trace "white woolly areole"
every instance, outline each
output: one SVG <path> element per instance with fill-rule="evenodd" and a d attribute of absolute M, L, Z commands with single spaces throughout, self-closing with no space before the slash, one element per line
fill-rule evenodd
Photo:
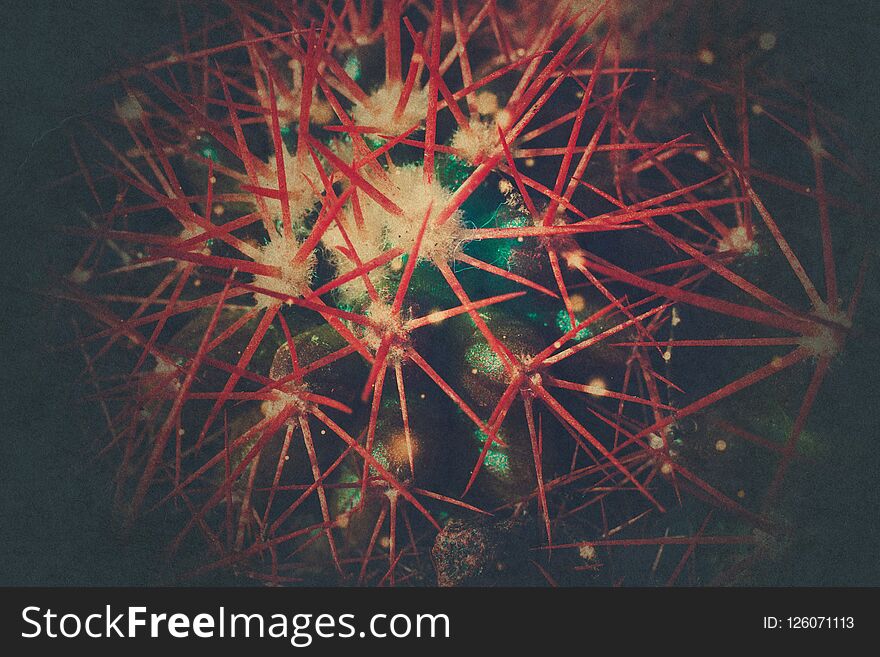
<path fill-rule="evenodd" d="M 355 248 L 357 256 L 361 263 L 365 263 L 379 256 L 387 250 L 384 237 L 384 227 L 381 223 L 375 222 L 360 228 L 355 223 L 350 205 L 341 215 L 341 220 L 348 238 Z M 349 247 L 336 223 L 333 223 L 323 236 L 323 244 L 328 250 L 328 256 L 339 275 L 347 274 L 357 267 L 355 260 L 347 255 Z M 341 300 L 346 303 L 351 303 L 366 294 L 367 289 L 362 276 L 340 286 L 338 290 Z M 383 284 L 389 273 L 387 265 L 370 270 L 367 275 L 373 286 L 378 287 Z"/>
<path fill-rule="evenodd" d="M 276 105 L 279 115 L 283 120 L 295 123 L 299 122 L 303 96 L 303 87 L 304 72 L 302 62 L 292 58 L 288 63 L 292 78 L 292 84 L 289 92 L 281 92 L 276 97 Z M 335 115 L 329 103 L 319 95 L 317 85 L 312 91 L 309 113 L 309 124 L 324 125 L 335 119 Z M 264 101 L 264 106 L 269 110 L 269 105 Z"/>
<path fill-rule="evenodd" d="M 310 409 L 310 403 L 301 395 L 309 389 L 305 384 L 298 384 L 291 381 L 272 391 L 267 399 L 262 402 L 260 409 L 264 417 L 273 418 L 284 412 L 288 408 L 293 407 L 291 417 L 287 419 L 288 424 L 293 422 L 294 418 L 304 414 Z"/>
<path fill-rule="evenodd" d="M 279 276 L 263 275 L 255 275 L 253 285 L 268 291 L 279 293 L 277 296 L 254 292 L 256 304 L 263 307 L 282 302 L 288 297 L 297 297 L 308 291 L 311 279 L 316 262 L 316 254 L 312 251 L 302 262 L 294 262 L 294 257 L 300 245 L 296 240 L 286 240 L 281 237 L 277 237 L 261 248 L 257 262 L 264 265 L 275 267 L 279 270 Z"/>
<path fill-rule="evenodd" d="M 115 110 L 118 117 L 125 121 L 138 121 L 143 117 L 144 109 L 136 96 L 127 93 L 122 100 L 115 103 Z"/>
<path fill-rule="evenodd" d="M 383 180 L 371 180 L 372 184 L 405 212 L 401 217 L 392 214 L 365 194 L 357 193 L 363 217 L 363 227 L 357 227 L 351 203 L 346 205 L 341 216 L 341 220 L 361 262 L 365 263 L 392 248 L 400 248 L 406 253 L 411 252 L 429 207 L 431 212 L 419 251 L 419 260 L 450 262 L 465 236 L 461 210 L 456 210 L 440 227 L 436 223 L 436 218 L 451 199 L 453 192 L 442 186 L 435 177 L 429 185 L 424 182 L 422 166 L 414 165 L 395 168 L 387 172 L 390 182 Z M 338 274 L 345 274 L 356 268 L 356 264 L 336 247 L 348 248 L 335 224 L 324 236 L 324 245 L 331 248 L 331 259 L 336 263 Z M 341 287 L 340 292 L 349 299 L 366 292 L 363 280 L 359 278 Z M 369 275 L 374 284 L 381 283 L 398 261 L 372 270 Z"/>
<path fill-rule="evenodd" d="M 460 210 L 456 210 L 442 225 L 437 226 L 436 219 L 453 196 L 453 192 L 442 186 L 435 175 L 430 184 L 425 184 L 421 165 L 395 168 L 389 174 L 393 187 L 388 192 L 389 197 L 405 212 L 402 216 L 394 216 L 370 199 L 361 206 L 369 206 L 370 214 L 378 214 L 376 218 L 385 224 L 385 238 L 390 247 L 398 247 L 408 252 L 413 248 L 425 216 L 430 208 L 431 212 L 419 251 L 419 259 L 435 261 L 451 261 L 462 240 L 463 230 Z M 364 207 L 364 217 L 367 222 L 367 208 Z"/>
<path fill-rule="evenodd" d="M 351 201 L 339 212 L 338 221 L 332 222 L 322 237 L 322 244 L 327 250 L 327 257 L 334 265 L 338 274 L 343 275 L 349 273 L 357 267 L 355 260 L 349 256 L 349 242 L 355 246 L 357 257 L 363 264 L 381 255 L 386 249 L 383 233 L 383 228 L 381 224 L 360 227 L 355 223 Z M 367 291 L 363 277 L 359 277 L 338 287 L 337 292 L 344 303 L 350 303 L 362 297 Z M 337 156 L 348 164 L 352 164 L 354 160 L 353 144 L 348 140 L 333 140 L 329 146 Z M 373 285 L 377 287 L 383 283 L 388 273 L 387 268 L 381 267 L 369 271 L 368 276 Z M 345 239 L 338 223 L 341 223 L 349 241 Z M 359 198 L 364 199 L 365 195 L 361 194 Z"/>
<path fill-rule="evenodd" d="M 726 237 L 719 241 L 718 246 L 718 251 L 721 252 L 747 253 L 753 246 L 753 242 L 749 237 L 746 228 L 742 226 L 736 226 L 729 231 Z"/>
<path fill-rule="evenodd" d="M 299 224 L 318 202 L 318 198 L 306 178 L 307 177 L 319 190 L 321 186 L 319 173 L 312 158 L 309 154 L 300 162 L 295 154 L 291 154 L 283 145 L 283 153 L 285 180 L 288 197 L 288 205 L 290 209 L 291 222 L 295 225 Z M 258 186 L 274 190 L 279 189 L 278 171 L 274 154 L 269 159 L 267 165 L 269 173 L 257 176 Z M 270 221 L 280 220 L 283 216 L 281 200 L 260 195 L 270 215 Z M 260 201 L 254 200 L 258 207 Z"/>
<path fill-rule="evenodd" d="M 841 311 L 834 313 L 826 306 L 815 310 L 817 316 L 832 323 L 832 326 L 822 324 L 818 324 L 813 334 L 803 336 L 799 341 L 801 345 L 811 351 L 814 356 L 825 357 L 834 357 L 841 351 L 848 331 L 852 327 L 852 323 L 845 312 Z"/>
<path fill-rule="evenodd" d="M 76 266 L 67 276 L 69 280 L 78 285 L 82 285 L 88 282 L 92 278 L 93 274 L 91 271 L 80 266 Z"/>
<path fill-rule="evenodd" d="M 454 134 L 451 141 L 451 147 L 460 153 L 462 157 L 471 162 L 493 155 L 500 145 L 497 125 L 495 121 L 486 122 L 478 119 L 471 119 L 468 130 L 459 128 Z"/>
<path fill-rule="evenodd" d="M 279 95 L 276 99 L 276 105 L 279 115 L 292 122 L 299 123 L 302 101 L 302 89 L 297 85 L 289 95 Z M 312 98 L 309 110 L 309 123 L 313 125 L 326 125 L 334 119 L 335 115 L 329 103 L 320 97 L 315 89 L 312 94 Z"/>
<path fill-rule="evenodd" d="M 368 98 L 367 104 L 356 103 L 352 109 L 351 116 L 356 125 L 379 128 L 384 134 L 397 135 L 420 123 L 427 116 L 428 104 L 427 89 L 414 87 L 401 114 L 395 119 L 394 114 L 403 92 L 403 85 L 399 83 L 385 84 L 374 91 Z"/>
<path fill-rule="evenodd" d="M 391 305 L 380 300 L 370 303 L 364 314 L 372 321 L 374 325 L 367 325 L 363 327 L 362 340 L 367 347 L 371 349 L 374 353 L 378 351 L 383 341 L 393 335 L 395 339 L 389 350 L 388 357 L 393 361 L 403 359 L 405 354 L 402 345 L 406 342 L 407 334 L 403 326 L 403 322 L 400 315 L 395 316 Z"/>
<path fill-rule="evenodd" d="M 151 382 L 154 386 L 159 381 L 163 382 L 168 387 L 174 390 L 179 390 L 181 383 L 179 379 L 180 369 L 172 362 L 158 359 L 153 369 L 153 376 L 155 380 Z"/>
<path fill-rule="evenodd" d="M 490 91 L 483 90 L 476 93 L 475 96 L 475 106 L 480 115 L 485 116 L 493 115 L 499 111 L 500 109 L 498 98 L 496 94 Z"/>

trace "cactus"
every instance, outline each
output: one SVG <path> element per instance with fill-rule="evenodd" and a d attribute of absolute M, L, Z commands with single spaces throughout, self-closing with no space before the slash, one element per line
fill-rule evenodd
<path fill-rule="evenodd" d="M 178 526 L 170 554 L 186 548 L 204 555 L 189 577 L 223 570 L 262 582 L 403 585 L 445 583 L 630 584 L 725 581 L 761 558 L 790 531 L 777 507 L 822 383 L 852 326 L 866 268 L 841 267 L 832 236 L 855 201 L 843 189 L 860 175 L 837 141 L 834 123 L 810 99 L 776 89 L 751 89 L 752 63 L 739 61 L 730 80 L 706 80 L 702 69 L 717 60 L 738 61 L 743 43 L 732 40 L 725 51 L 658 48 L 653 37 L 690 17 L 617 2 L 544 2 L 540 13 L 524 2 L 287 2 L 252 4 L 236 1 L 187 9 L 179 38 L 154 56 L 106 79 L 119 93 L 104 126 L 89 125 L 73 141 L 87 224 L 69 229 L 83 240 L 82 256 L 60 287 L 77 308 L 81 347 L 108 438 L 101 452 L 117 464 L 115 499 L 128 527 L 150 512 L 168 514 Z M 792 134 L 791 151 L 806 159 L 812 182 L 802 185 L 753 163 L 772 160 L 749 135 L 757 122 Z M 794 413 L 779 409 L 761 392 L 770 384 L 784 397 L 803 399 Z M 779 194 L 797 193 L 813 214 L 792 218 Z M 104 162 L 80 158 L 78 139 L 104 148 Z"/>

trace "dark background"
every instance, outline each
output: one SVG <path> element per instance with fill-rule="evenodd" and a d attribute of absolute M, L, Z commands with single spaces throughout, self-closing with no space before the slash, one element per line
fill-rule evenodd
<path fill-rule="evenodd" d="M 58 226 L 70 216 L 70 209 L 44 200 L 40 186 L 70 168 L 65 125 L 108 101 L 101 93 L 82 93 L 85 85 L 120 63 L 151 51 L 178 31 L 173 3 L 123 0 L 82 0 L 71 2 L 0 2 L 0 182 L 0 376 L 0 585 L 132 585 L 158 583 L 161 546 L 166 538 L 160 521 L 123 541 L 112 518 L 107 472 L 99 465 L 83 464 L 91 441 L 82 431 L 82 410 L 69 383 L 83 366 L 78 353 L 49 348 L 70 338 L 60 327 L 59 317 L 39 292 L 57 256 L 50 247 Z M 765 584 L 880 585 L 878 526 L 878 449 L 880 318 L 876 273 L 872 273 L 848 352 L 835 363 L 810 422 L 841 457 L 822 471 L 802 503 L 798 522 L 808 530 L 786 564 L 766 575 Z M 756 13 L 779 37 L 774 55 L 789 79 L 808 85 L 819 102 L 849 119 L 859 135 L 856 146 L 876 182 L 880 149 L 880 1 L 787 0 L 750 3 Z M 876 220 L 870 217 L 868 238 L 876 248 Z"/>

